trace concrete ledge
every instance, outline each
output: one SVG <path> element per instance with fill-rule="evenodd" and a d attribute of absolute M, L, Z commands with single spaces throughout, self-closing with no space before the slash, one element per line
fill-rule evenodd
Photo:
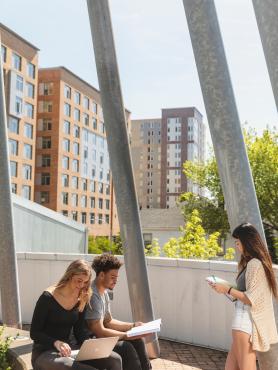
<path fill-rule="evenodd" d="M 18 336 L 26 337 L 26 339 L 14 339 L 10 345 L 8 352 L 8 358 L 12 365 L 12 370 L 33 370 L 31 362 L 31 358 L 32 346 L 33 342 L 30 338 L 30 335 L 28 331 L 21 330 L 14 328 L 6 327 L 4 331 L 4 337 L 14 337 Z"/>

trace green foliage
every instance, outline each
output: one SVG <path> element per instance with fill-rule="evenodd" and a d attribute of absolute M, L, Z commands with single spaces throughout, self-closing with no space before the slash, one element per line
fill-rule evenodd
<path fill-rule="evenodd" d="M 200 217 L 198 210 L 193 210 L 193 211 L 186 224 L 185 227 L 181 227 L 182 236 L 177 239 L 172 237 L 164 246 L 163 249 L 164 254 L 169 258 L 202 259 L 209 259 L 214 258 L 223 253 L 222 248 L 218 245 L 219 233 L 215 232 L 206 237 L 206 233 L 202 225 L 202 220 Z M 233 259 L 233 248 L 230 247 L 229 254 L 224 257 L 227 259 Z"/>
<path fill-rule="evenodd" d="M 257 196 L 264 225 L 273 230 L 278 230 L 278 136 L 277 130 L 267 130 L 263 132 L 262 136 L 258 136 L 256 132 L 251 130 L 245 133 L 245 141 L 256 190 Z M 190 193 L 181 194 L 180 201 L 183 206 L 183 213 L 186 220 L 191 215 L 194 209 L 198 210 L 203 221 L 203 226 L 208 234 L 219 230 L 221 238 L 225 238 L 225 236 L 230 230 L 219 176 L 215 156 L 213 156 L 204 164 L 199 164 L 188 161 L 184 164 L 184 173 L 188 179 L 207 190 L 211 197 L 203 197 Z"/>
<path fill-rule="evenodd" d="M 12 370 L 12 368 L 9 364 L 7 356 L 7 353 L 12 339 L 9 337 L 5 338 L 1 338 L 3 337 L 4 330 L 4 326 L 0 326 L 0 370 Z"/>
<path fill-rule="evenodd" d="M 89 236 L 88 241 L 88 253 L 93 254 L 111 253 L 115 255 L 122 255 L 123 253 L 123 249 L 122 242 L 120 236 L 116 236 L 114 240 L 115 241 L 111 241 L 106 237 L 99 237 Z"/>
<path fill-rule="evenodd" d="M 154 238 L 152 241 L 152 243 L 146 246 L 145 249 L 145 254 L 146 256 L 159 257 L 161 254 L 161 249 L 158 242 L 158 239 Z"/>

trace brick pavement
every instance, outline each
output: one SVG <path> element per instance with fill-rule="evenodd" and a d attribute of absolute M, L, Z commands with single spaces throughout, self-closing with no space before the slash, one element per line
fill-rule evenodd
<path fill-rule="evenodd" d="M 210 349 L 203 348 L 164 340 L 160 340 L 161 357 L 152 361 L 153 370 L 224 370 L 227 353 Z"/>

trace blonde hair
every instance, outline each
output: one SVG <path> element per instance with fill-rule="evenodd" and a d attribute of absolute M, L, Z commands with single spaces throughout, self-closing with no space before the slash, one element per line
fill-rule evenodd
<path fill-rule="evenodd" d="M 89 303 L 90 299 L 92 295 L 92 290 L 91 286 L 92 282 L 92 270 L 89 264 L 89 263 L 84 260 L 75 260 L 69 265 L 64 274 L 57 284 L 55 285 L 55 289 L 58 289 L 64 287 L 71 280 L 73 276 L 78 275 L 84 274 L 88 276 L 89 279 L 87 285 L 80 291 L 78 308 L 81 313 L 88 302 Z"/>

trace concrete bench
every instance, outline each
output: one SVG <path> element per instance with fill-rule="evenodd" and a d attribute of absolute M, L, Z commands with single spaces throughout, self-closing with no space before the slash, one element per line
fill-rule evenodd
<path fill-rule="evenodd" d="M 4 331 L 4 337 L 10 336 L 14 338 L 14 337 L 18 336 L 18 339 L 14 339 L 11 343 L 9 348 L 8 355 L 9 361 L 11 362 L 13 370 L 33 370 L 31 363 L 31 358 L 32 346 L 33 342 L 30 338 L 29 332 L 24 330 L 20 330 L 15 328 L 6 327 Z"/>

